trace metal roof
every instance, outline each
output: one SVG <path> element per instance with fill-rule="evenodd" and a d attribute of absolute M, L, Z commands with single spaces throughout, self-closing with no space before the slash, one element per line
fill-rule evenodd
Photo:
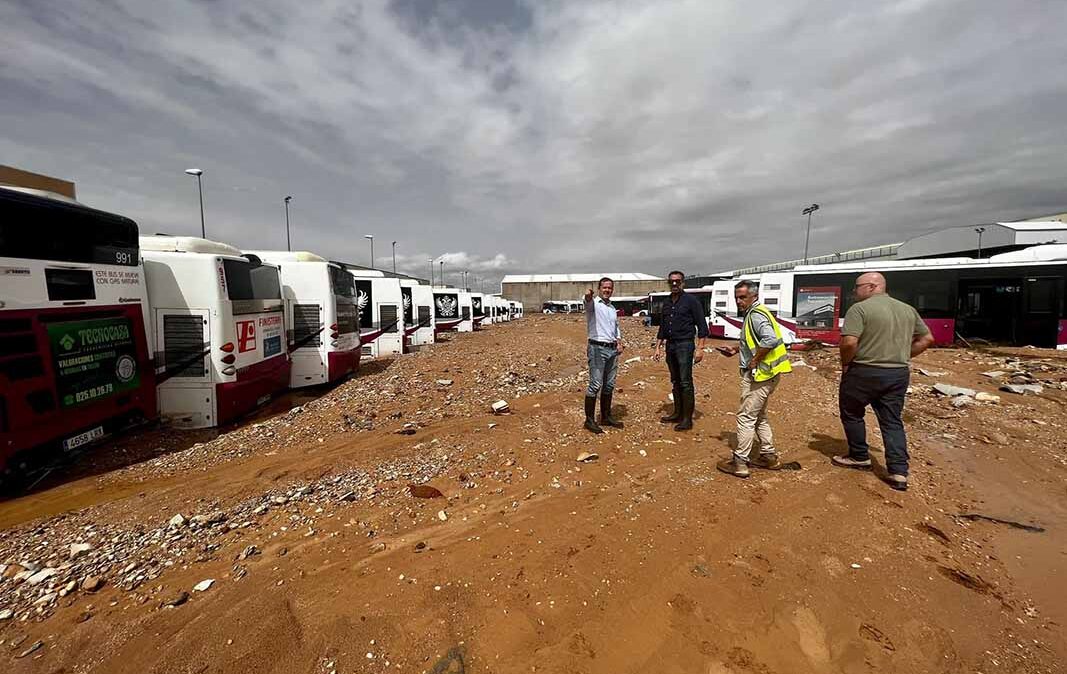
<path fill-rule="evenodd" d="M 546 274 L 516 275 L 505 275 L 501 283 L 562 283 L 566 282 L 587 283 L 593 283 L 606 276 L 617 282 L 626 281 L 664 281 L 664 278 L 638 272 L 608 272 L 604 273 Z"/>

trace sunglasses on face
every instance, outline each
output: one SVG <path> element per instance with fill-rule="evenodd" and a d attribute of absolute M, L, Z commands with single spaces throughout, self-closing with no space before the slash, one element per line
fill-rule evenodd
<path fill-rule="evenodd" d="M 668 281 L 669 285 L 680 285 L 682 284 L 684 280 L 682 279 L 671 279 Z"/>

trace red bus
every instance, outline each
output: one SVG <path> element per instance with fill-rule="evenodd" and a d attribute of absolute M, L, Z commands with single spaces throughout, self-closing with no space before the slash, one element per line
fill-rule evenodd
<path fill-rule="evenodd" d="M 0 188 L 0 476 L 47 459 L 53 449 L 74 450 L 133 422 L 156 417 L 156 383 L 145 329 L 146 291 L 138 244 L 138 226 L 129 218 L 89 208 L 73 200 L 47 192 L 18 188 Z"/>

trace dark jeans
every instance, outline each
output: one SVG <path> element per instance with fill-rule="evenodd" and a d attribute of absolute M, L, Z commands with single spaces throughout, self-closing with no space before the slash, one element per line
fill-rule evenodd
<path fill-rule="evenodd" d="M 910 375 L 909 367 L 893 368 L 882 368 L 863 365 L 852 365 L 842 377 L 839 390 L 839 405 L 840 415 L 849 447 L 849 454 L 853 459 L 862 460 L 870 459 L 864 417 L 866 405 L 870 405 L 876 414 L 883 439 L 887 473 L 907 476 L 909 458 L 902 416 Z"/>
<path fill-rule="evenodd" d="M 685 341 L 681 342 L 668 342 L 666 349 L 666 357 L 677 405 L 679 392 L 683 395 L 691 395 L 694 391 L 692 374 L 695 349 L 695 341 Z"/>

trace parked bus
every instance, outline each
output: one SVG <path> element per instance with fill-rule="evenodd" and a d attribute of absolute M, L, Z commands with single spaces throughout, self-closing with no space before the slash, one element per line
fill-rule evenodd
<path fill-rule="evenodd" d="M 433 292 L 429 286 L 420 284 L 413 280 L 404 279 L 400 281 L 403 301 L 405 333 L 405 351 L 408 346 L 418 347 L 430 344 L 434 342 Z"/>
<path fill-rule="evenodd" d="M 462 321 L 459 292 L 455 289 L 447 288 L 433 288 L 434 306 L 435 335 L 445 332 L 457 331 Z"/>
<path fill-rule="evenodd" d="M 759 300 L 776 318 L 781 330 L 783 341 L 788 344 L 798 341 L 793 300 L 793 272 L 772 272 L 756 275 L 716 281 L 705 288 L 711 288 L 709 327 L 712 336 L 730 339 L 739 339 L 744 317 L 740 315 L 734 298 L 735 286 L 741 279 L 756 282 L 759 290 Z"/>
<path fill-rule="evenodd" d="M 647 313 L 649 300 L 648 296 L 624 296 L 616 297 L 612 296 L 611 301 L 616 309 L 619 316 L 628 316 L 639 315 L 643 312 Z"/>
<path fill-rule="evenodd" d="M 130 219 L 88 207 L 58 194 L 22 188 L 0 188 L 0 472 L 46 461 L 55 449 L 74 450 L 133 422 L 156 417 L 155 381 L 145 323 L 147 296 L 139 254 L 137 224 Z"/>
<path fill-rule="evenodd" d="M 485 298 L 484 293 L 474 292 L 469 293 L 471 299 L 472 317 L 472 329 L 478 329 L 486 319 L 486 313 L 484 304 Z"/>
<path fill-rule="evenodd" d="M 360 357 L 360 337 L 354 279 L 344 268 L 310 252 L 262 251 L 245 251 L 271 264 L 278 265 L 284 298 L 288 348 L 291 356 L 290 387 L 295 388 L 318 385 L 343 379 L 358 369 Z"/>
<path fill-rule="evenodd" d="M 853 302 L 852 290 L 857 276 L 868 271 L 878 271 L 886 275 L 888 294 L 915 307 L 929 327 L 937 344 L 953 344 L 957 335 L 965 339 L 1007 344 L 1067 349 L 1067 321 L 1064 314 L 1064 279 L 1067 274 L 1067 249 L 1059 245 L 1042 245 L 985 259 L 951 258 L 815 265 L 795 269 L 794 303 L 799 336 L 831 343 L 838 343 L 843 317 Z"/>
<path fill-rule="evenodd" d="M 472 294 L 466 291 L 460 290 L 458 296 L 460 315 L 461 321 L 456 329 L 459 332 L 473 332 L 475 323 L 473 315 Z"/>
<path fill-rule="evenodd" d="M 402 307 L 403 299 L 399 278 L 387 277 L 381 271 L 349 268 L 349 273 L 355 278 L 355 282 L 361 334 L 362 356 L 373 358 L 403 353 L 404 324 Z"/>
<path fill-rule="evenodd" d="M 288 388 L 290 380 L 290 361 L 285 338 L 285 315 L 278 268 L 223 243 L 195 237 L 148 236 L 139 238 L 152 315 L 151 324 L 155 342 L 159 413 L 164 421 L 184 428 L 202 428 L 225 424 L 269 401 L 272 396 Z"/>

